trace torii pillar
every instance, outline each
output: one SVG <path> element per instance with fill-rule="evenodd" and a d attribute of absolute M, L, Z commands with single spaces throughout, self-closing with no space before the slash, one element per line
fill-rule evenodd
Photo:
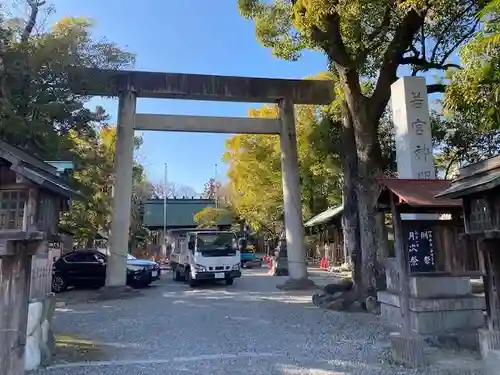
<path fill-rule="evenodd" d="M 314 283 L 308 278 L 304 234 L 304 228 L 302 218 L 302 207 L 301 200 L 297 144 L 293 102 L 286 98 L 279 101 L 279 109 L 281 125 L 280 136 L 283 199 L 284 198 L 285 233 L 287 248 L 289 278 L 284 285 L 279 287 L 285 289 L 302 289 L 314 286 Z"/>
<path fill-rule="evenodd" d="M 118 119 L 116 134 L 115 173 L 115 178 L 113 190 L 113 197 L 111 225 L 109 240 L 109 250 L 106 274 L 106 287 L 120 287 L 126 285 L 126 263 L 127 259 L 130 222 L 133 170 L 134 133 L 135 123 L 136 101 L 136 93 L 130 90 L 122 93 L 119 98 Z"/>

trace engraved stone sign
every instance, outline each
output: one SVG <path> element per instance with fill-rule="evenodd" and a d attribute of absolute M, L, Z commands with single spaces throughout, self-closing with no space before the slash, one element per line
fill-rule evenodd
<path fill-rule="evenodd" d="M 391 86 L 393 118 L 395 130 L 396 152 L 398 174 L 399 178 L 406 179 L 435 179 L 435 172 L 432 148 L 431 128 L 430 123 L 426 83 L 424 77 L 402 77 Z"/>

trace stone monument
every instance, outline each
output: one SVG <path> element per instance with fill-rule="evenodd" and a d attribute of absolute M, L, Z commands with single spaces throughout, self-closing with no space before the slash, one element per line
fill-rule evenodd
<path fill-rule="evenodd" d="M 408 309 L 411 331 L 419 336 L 437 338 L 453 336 L 459 338 L 471 338 L 477 343 L 476 329 L 484 325 L 484 298 L 472 296 L 470 278 L 445 275 L 434 272 L 435 264 L 427 272 L 409 275 L 409 294 Z M 436 179 L 433 157 L 431 132 L 426 83 L 424 77 L 403 77 L 392 85 L 392 103 L 396 142 L 396 154 L 399 179 Z M 395 259 L 389 258 L 386 264 L 387 291 L 378 292 L 378 298 L 381 303 L 381 315 L 395 325 L 400 326 L 402 322 L 400 307 L 399 284 L 399 270 Z M 401 214 L 402 221 L 410 220 L 427 221 L 443 219 L 438 214 Z M 403 247 L 404 251 L 410 251 L 411 239 L 406 238 Z"/>

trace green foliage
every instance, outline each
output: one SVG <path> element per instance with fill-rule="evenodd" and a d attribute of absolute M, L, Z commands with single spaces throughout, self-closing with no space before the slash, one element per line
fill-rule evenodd
<path fill-rule="evenodd" d="M 106 126 L 101 129 L 94 138 L 80 138 L 75 131 L 70 131 L 69 136 L 73 146 L 72 151 L 74 155 L 76 167 L 72 175 L 73 182 L 84 196 L 84 200 L 73 202 L 71 211 L 62 216 L 61 225 L 75 233 L 75 240 L 83 246 L 91 246 L 96 234 L 100 232 L 108 232 L 111 219 L 112 199 L 112 189 L 114 182 L 114 171 L 116 131 L 115 127 Z M 151 196 L 152 190 L 145 177 L 143 167 L 136 163 L 133 172 L 133 188 L 131 218 L 131 229 L 130 236 L 133 241 L 136 234 L 145 235 L 140 218 L 140 203 Z M 140 148 L 141 139 L 136 137 L 136 148 Z"/>
<path fill-rule="evenodd" d="M 393 2 L 382 0 L 342 0 L 335 2 L 328 0 L 278 0 L 270 1 L 248 0 L 237 0 L 241 15 L 255 22 L 256 37 L 263 45 L 270 48 L 276 56 L 289 60 L 298 59 L 304 49 L 320 50 L 325 52 L 335 66 L 343 68 L 349 66 L 357 70 L 356 74 L 375 77 L 384 64 L 393 65 L 388 59 L 393 53 L 401 56 L 409 51 L 414 63 L 418 58 L 419 62 L 412 65 L 418 70 L 426 70 L 432 67 L 440 69 L 460 43 L 468 39 L 476 23 L 475 16 L 477 11 L 482 9 L 484 2 L 473 0 L 441 0 L 429 2 L 421 0 L 409 0 Z"/>
<path fill-rule="evenodd" d="M 447 89 L 445 105 L 449 115 L 459 114 L 467 123 L 476 124 L 476 131 L 487 132 L 498 129 L 500 122 L 500 113 L 498 109 L 500 104 L 500 26 L 499 17 L 500 7 L 494 6 L 497 2 L 492 2 L 486 10 L 488 11 L 484 25 L 474 36 L 472 40 L 460 50 L 460 58 L 463 69 L 458 70 L 451 74 L 451 83 Z"/>
<path fill-rule="evenodd" d="M 275 136 L 259 135 L 235 135 L 226 142 L 226 150 L 223 159 L 229 166 L 228 176 L 231 202 L 236 212 L 247 220 L 251 227 L 258 231 L 265 232 L 274 236 L 280 234 L 283 218 L 283 203 L 279 138 Z M 331 205 L 338 204 L 341 200 L 339 180 L 340 175 L 338 155 L 330 152 L 332 138 L 336 137 L 321 119 L 320 108 L 313 106 L 296 106 L 296 124 L 302 200 L 302 209 L 304 217 L 309 217 L 322 211 Z M 276 118 L 278 114 L 277 106 L 264 106 L 250 111 L 250 117 Z"/>
<path fill-rule="evenodd" d="M 86 198 L 72 203 L 72 211 L 63 215 L 61 224 L 76 233 L 75 240 L 82 245 L 91 245 L 98 232 L 109 230 L 111 203 L 111 194 L 114 181 L 114 164 L 116 129 L 107 124 L 108 116 L 100 106 L 93 111 L 83 106 L 89 98 L 76 96 L 69 89 L 67 70 L 74 67 L 117 69 L 128 67 L 134 64 L 134 56 L 120 49 L 116 44 L 103 40 L 96 40 L 92 35 L 93 23 L 84 18 L 63 18 L 49 30 L 43 30 L 35 35 L 31 35 L 41 3 L 33 2 L 30 20 L 7 19 L 0 13 L 0 138 L 45 160 L 74 160 L 75 170 L 71 178 L 73 183 Z M 136 162 L 133 173 L 133 188 L 130 237 L 133 244 L 147 237 L 140 220 L 140 202 L 150 196 L 152 188 L 146 181 L 143 167 Z M 142 140 L 136 137 L 136 148 L 140 147 Z"/>
<path fill-rule="evenodd" d="M 194 222 L 201 228 L 213 228 L 220 224 L 232 223 L 234 217 L 233 213 L 230 208 L 223 207 L 221 208 L 216 208 L 208 207 L 198 212 L 194 217 Z"/>
<path fill-rule="evenodd" d="M 52 29 L 30 37 L 26 42 L 21 41 L 22 28 L 11 26 L 3 31 L 6 36 L 6 51 L 4 56 L 5 74 L 4 82 L 9 101 L 2 106 L 0 114 L 0 138 L 43 158 L 51 159 L 67 155 L 72 146 L 68 135 L 71 129 L 81 137 L 93 137 L 95 124 L 108 120 L 102 108 L 92 111 L 83 106 L 87 98 L 77 97 L 68 90 L 66 70 L 70 67 L 120 68 L 130 66 L 134 60 L 133 55 L 125 52 L 112 43 L 93 40 L 91 33 L 92 23 L 83 18 L 66 18 L 55 24 Z"/>

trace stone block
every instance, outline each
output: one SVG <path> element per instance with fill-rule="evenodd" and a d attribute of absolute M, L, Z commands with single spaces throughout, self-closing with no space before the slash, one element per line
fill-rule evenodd
<path fill-rule="evenodd" d="M 424 352 L 425 344 L 421 337 L 410 335 L 406 335 L 399 333 L 391 333 L 390 338 L 392 353 L 392 357 L 395 362 L 411 367 L 417 368 L 426 366 L 428 362 Z"/>
<path fill-rule="evenodd" d="M 392 305 L 382 303 L 381 306 L 381 316 L 390 326 L 395 327 L 401 327 L 402 322 L 402 318 L 400 308 Z"/>
<path fill-rule="evenodd" d="M 35 330 L 40 324 L 43 311 L 43 303 L 39 301 L 35 301 L 37 302 L 33 302 L 29 303 L 28 309 L 27 330 L 26 334 L 27 336 L 31 336 Z"/>
<path fill-rule="evenodd" d="M 385 262 L 385 273 L 387 288 L 388 291 L 397 292 L 399 291 L 399 274 L 397 266 L 396 259 L 394 258 L 388 258 Z"/>
<path fill-rule="evenodd" d="M 37 369 L 41 363 L 41 353 L 39 344 L 41 335 L 40 326 L 37 326 L 37 329 L 35 330 L 33 335 L 27 337 L 26 341 L 25 352 L 25 370 L 29 371 Z"/>
<path fill-rule="evenodd" d="M 486 358 L 489 352 L 492 351 L 500 350 L 500 331 L 495 330 L 483 329 L 479 329 L 478 331 L 480 351 L 483 359 Z"/>
<path fill-rule="evenodd" d="M 409 313 L 411 328 L 414 332 L 424 335 L 442 334 L 454 331 L 460 331 L 475 330 L 484 326 L 484 298 L 472 296 L 462 298 L 458 298 L 427 300 L 410 298 L 410 309 Z M 378 297 L 381 304 L 381 315 L 390 324 L 399 328 L 402 322 L 401 312 L 399 306 L 399 297 L 393 293 L 383 292 L 379 292 Z"/>
<path fill-rule="evenodd" d="M 446 298 L 420 299 L 409 297 L 409 310 L 419 312 L 445 311 L 468 310 L 484 310 L 486 307 L 484 298 L 479 296 L 469 295 L 464 297 Z M 378 293 L 377 297 L 380 303 L 398 307 L 400 307 L 399 295 L 383 291 Z"/>
<path fill-rule="evenodd" d="M 441 334 L 435 335 L 429 335 L 425 336 L 425 341 L 432 346 L 442 348 L 454 350 L 465 349 L 477 352 L 479 352 L 479 345 L 478 334 L 477 330 L 470 330 L 466 331 L 460 331 Z"/>
<path fill-rule="evenodd" d="M 50 323 L 52 320 L 55 309 L 56 301 L 55 295 L 51 293 L 51 294 L 47 295 L 45 299 L 43 301 L 43 310 L 42 314 L 41 321 L 42 322 L 46 320 Z"/>
<path fill-rule="evenodd" d="M 420 312 L 447 311 L 457 311 L 472 310 L 483 311 L 486 307 L 485 299 L 483 297 L 471 296 L 454 298 L 425 299 L 419 299 L 411 298 L 409 307 L 411 311 Z"/>
<path fill-rule="evenodd" d="M 50 340 L 51 331 L 50 330 L 50 324 L 46 319 L 41 325 L 41 337 L 39 342 L 39 346 L 41 355 L 41 365 L 45 365 L 49 363 L 53 352 L 49 344 Z"/>
<path fill-rule="evenodd" d="M 472 289 L 469 277 L 454 277 L 450 276 L 442 277 L 444 276 L 435 277 L 420 276 L 416 277 L 410 277 L 409 282 L 410 296 L 417 298 L 440 298 L 464 296 L 472 294 Z"/>
<path fill-rule="evenodd" d="M 484 358 L 484 371 L 485 375 L 496 375 L 500 374 L 500 350 L 492 350 L 487 353 L 485 360 Z"/>
<path fill-rule="evenodd" d="M 386 304 L 400 308 L 399 295 L 395 293 L 387 291 L 381 291 L 377 293 L 377 297 L 378 301 L 382 304 Z"/>
<path fill-rule="evenodd" d="M 484 316 L 481 310 L 461 310 L 457 311 L 447 311 L 425 312 L 410 312 L 411 327 L 420 334 L 425 335 L 437 334 L 455 331 L 459 331 L 475 329 L 484 326 Z"/>

